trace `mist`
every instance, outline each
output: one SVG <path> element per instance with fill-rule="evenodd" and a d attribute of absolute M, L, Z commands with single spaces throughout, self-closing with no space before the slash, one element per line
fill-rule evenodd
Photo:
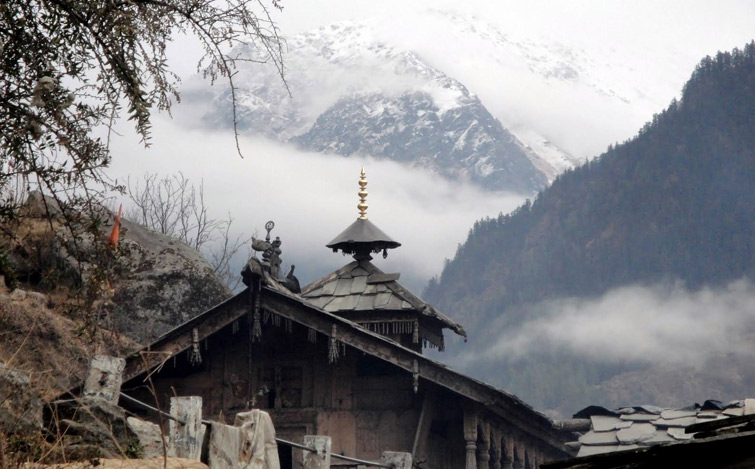
<path fill-rule="evenodd" d="M 232 236 L 242 233 L 264 238 L 264 224 L 271 219 L 277 224 L 271 235 L 281 237 L 284 265 L 296 264 L 296 274 L 304 285 L 349 262 L 352 258 L 333 253 L 324 246 L 357 218 L 359 170 L 365 166 L 368 183 L 368 218 L 403 246 L 389 252 L 388 259 L 376 258 L 374 263 L 385 272 L 400 272 L 402 284 L 419 294 L 430 277 L 440 273 L 444 259 L 453 257 L 458 244 L 464 241 L 470 228 L 477 219 L 512 210 L 524 201 L 524 196 L 510 193 L 486 192 L 466 183 L 449 181 L 422 170 L 410 168 L 391 161 L 374 159 L 366 155 L 347 157 L 300 151 L 292 147 L 260 138 L 241 137 L 240 144 L 243 158 L 237 153 L 232 133 L 195 130 L 187 132 L 185 128 L 161 116 L 154 121 L 152 145 L 146 149 L 124 129 L 112 144 L 113 162 L 107 174 L 122 183 L 127 177 L 138 178 L 147 172 L 169 175 L 181 172 L 196 185 L 204 184 L 206 202 L 211 218 L 224 218 L 230 213 L 233 219 Z M 114 202 L 128 204 L 127 197 L 113 193 Z M 173 112 L 180 114 L 183 109 L 180 104 Z"/>
<path fill-rule="evenodd" d="M 729 353 L 752 355 L 752 342 L 755 337 L 755 287 L 749 279 L 742 279 L 720 287 L 709 287 L 693 291 L 680 284 L 662 284 L 651 286 L 628 286 L 612 290 L 597 298 L 568 298 L 541 303 L 532 308 L 535 317 L 526 319 L 518 325 L 499 329 L 494 326 L 489 329 L 503 331 L 483 347 L 484 352 L 468 352 L 459 356 L 460 364 L 491 360 L 512 362 L 536 355 L 545 350 L 559 350 L 591 361 L 609 364 L 629 363 L 680 366 L 696 366 L 715 356 Z"/>

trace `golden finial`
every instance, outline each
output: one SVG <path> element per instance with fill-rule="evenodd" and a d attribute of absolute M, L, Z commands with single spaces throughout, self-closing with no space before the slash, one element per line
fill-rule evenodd
<path fill-rule="evenodd" d="M 366 198 L 368 194 L 366 190 L 367 180 L 366 181 L 365 170 L 362 166 L 361 172 L 361 176 L 359 182 L 360 190 L 358 194 L 360 198 L 360 202 L 357 206 L 359 210 L 360 214 L 359 219 L 367 220 L 366 211 L 368 207 L 366 202 Z"/>

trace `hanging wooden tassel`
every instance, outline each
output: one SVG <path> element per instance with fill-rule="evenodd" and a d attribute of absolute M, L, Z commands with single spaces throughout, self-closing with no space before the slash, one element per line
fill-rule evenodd
<path fill-rule="evenodd" d="M 252 342 L 261 342 L 261 337 L 262 332 L 261 330 L 260 313 L 258 310 L 254 312 L 252 330 Z"/>
<path fill-rule="evenodd" d="M 337 360 L 339 355 L 336 337 L 337 331 L 337 327 L 334 323 L 332 326 L 329 347 L 329 363 L 335 363 Z"/>
<path fill-rule="evenodd" d="M 192 366 L 197 366 L 202 363 L 202 359 L 200 351 L 199 335 L 197 327 L 192 330 L 192 345 L 189 351 L 189 361 Z"/>
<path fill-rule="evenodd" d="M 413 370 L 412 374 L 413 378 L 413 390 L 415 394 L 418 392 L 419 374 L 419 366 L 418 362 L 415 358 L 413 361 Z"/>
<path fill-rule="evenodd" d="M 260 342 L 262 333 L 261 326 L 260 316 L 261 304 L 261 280 L 259 280 L 256 287 L 257 294 L 255 296 L 254 303 L 254 307 L 253 318 L 250 318 L 252 323 L 250 325 L 252 333 L 251 336 L 251 342 Z"/>

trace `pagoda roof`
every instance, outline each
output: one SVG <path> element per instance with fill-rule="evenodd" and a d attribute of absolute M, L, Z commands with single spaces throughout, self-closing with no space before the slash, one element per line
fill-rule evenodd
<path fill-rule="evenodd" d="M 345 253 L 354 253 L 362 251 L 366 253 L 375 252 L 385 249 L 393 249 L 402 245 L 393 239 L 382 231 L 373 223 L 366 218 L 359 218 L 337 236 L 329 243 L 325 246 L 334 250 L 341 250 Z"/>
<path fill-rule="evenodd" d="M 463 327 L 412 293 L 397 282 L 400 274 L 386 274 L 366 259 L 360 259 L 350 263 L 330 274 L 302 288 L 301 296 L 309 303 L 328 312 L 335 313 L 381 311 L 415 312 L 426 318 L 439 322 L 441 327 L 450 329 L 462 336 L 467 337 Z"/>

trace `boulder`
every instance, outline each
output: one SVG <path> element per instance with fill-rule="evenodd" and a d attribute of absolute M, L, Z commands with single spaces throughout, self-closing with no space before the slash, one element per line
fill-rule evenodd
<path fill-rule="evenodd" d="M 18 277 L 32 286 L 40 285 L 41 289 L 67 287 L 74 292 L 85 286 L 88 290 L 87 298 L 94 302 L 91 307 L 102 321 L 102 325 L 142 344 L 150 343 L 162 334 L 230 297 L 231 293 L 215 274 L 200 252 L 168 236 L 157 233 L 125 219 L 121 221 L 120 240 L 117 250 L 108 248 L 104 241 L 114 222 L 114 214 L 102 207 L 96 217 L 103 221 L 98 241 L 84 226 L 71 228 L 55 218 L 52 222 L 46 217 L 47 210 L 42 209 L 42 198 L 30 195 L 25 214 L 13 229 L 15 236 L 11 239 L 0 238 L 1 246 L 7 254 L 9 263 Z M 23 300 L 30 293 L 17 289 L 9 295 L 15 301 Z M 48 301 L 42 294 L 34 294 L 30 301 L 42 304 Z M 51 207 L 55 203 L 48 200 L 47 204 Z"/>
<path fill-rule="evenodd" d="M 104 457 L 109 458 L 139 457 L 141 453 L 140 439 L 127 422 L 125 410 L 101 398 L 93 397 L 85 397 L 78 399 L 69 399 L 54 401 L 48 404 L 46 410 L 49 414 L 45 420 L 49 423 L 48 434 L 60 441 L 60 450 L 67 460 L 80 460 Z"/>
<path fill-rule="evenodd" d="M 0 433 L 9 434 L 27 434 L 39 432 L 42 428 L 42 399 L 36 390 L 32 387 L 29 376 L 19 371 L 6 366 L 0 362 Z"/>
<path fill-rule="evenodd" d="M 165 441 L 166 446 L 164 449 L 160 427 L 156 424 L 133 417 L 127 417 L 127 423 L 130 428 L 137 436 L 141 450 L 140 457 L 145 458 L 152 458 L 165 456 L 167 452 L 168 438 L 166 434 Z"/>
<path fill-rule="evenodd" d="M 112 325 L 117 330 L 142 343 L 149 343 L 164 333 L 230 297 L 231 293 L 215 274 L 208 263 L 200 253 L 183 243 L 149 230 L 135 223 L 123 220 L 119 253 L 122 274 L 114 286 L 113 306 L 111 312 Z"/>

